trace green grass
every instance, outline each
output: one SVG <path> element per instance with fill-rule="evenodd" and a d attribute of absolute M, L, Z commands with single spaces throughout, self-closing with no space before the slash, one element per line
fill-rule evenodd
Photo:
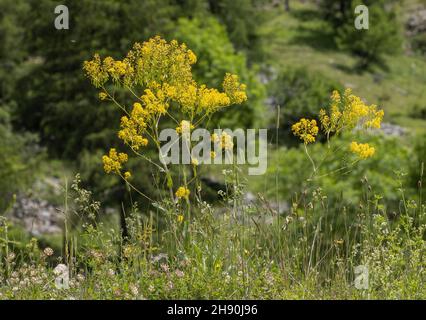
<path fill-rule="evenodd" d="M 68 244 L 61 249 L 45 250 L 47 244 L 23 237 L 12 231 L 10 222 L 0 218 L 0 240 L 9 246 L 0 245 L 0 299 L 389 299 L 424 299 L 424 257 L 425 206 L 411 204 L 403 210 L 398 221 L 390 221 L 383 206 L 374 203 L 374 196 L 366 194 L 366 199 L 352 208 L 341 208 L 331 213 L 345 221 L 345 230 L 340 234 L 327 220 L 329 208 L 323 205 L 324 199 L 315 190 L 305 194 L 306 201 L 293 205 L 290 215 L 281 218 L 260 199 L 248 206 L 237 194 L 226 194 L 223 207 L 218 211 L 205 203 L 193 202 L 191 220 L 177 221 L 175 206 L 168 201 L 159 202 L 157 211 L 153 210 L 144 215 L 136 209 L 128 213 L 129 236 L 124 240 L 117 229 L 87 216 L 86 208 L 93 207 L 93 200 L 89 197 L 73 206 L 75 195 L 65 194 L 71 205 L 65 216 L 80 215 L 86 222 L 73 231 L 70 224 L 64 241 Z M 359 290 L 354 285 L 354 267 L 361 264 L 369 266 L 369 289 Z M 69 288 L 55 287 L 55 280 L 58 276 L 53 270 L 58 263 L 69 265 Z M 242 188 L 234 178 L 229 185 L 230 189 Z M 355 219 L 348 215 L 351 209 L 356 212 Z"/>

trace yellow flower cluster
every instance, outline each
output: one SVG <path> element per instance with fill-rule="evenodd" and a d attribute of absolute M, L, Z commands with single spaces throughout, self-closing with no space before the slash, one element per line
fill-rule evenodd
<path fill-rule="evenodd" d="M 331 97 L 330 97 L 333 102 L 335 103 L 339 103 L 341 102 L 341 98 L 340 93 L 336 90 L 335 89 L 332 93 Z"/>
<path fill-rule="evenodd" d="M 164 115 L 168 109 L 169 105 L 166 101 L 167 97 L 164 91 L 161 89 L 156 90 L 156 94 L 150 89 L 146 89 L 141 97 L 146 113 L 151 117 L 154 117 L 160 115 Z"/>
<path fill-rule="evenodd" d="M 326 133 L 337 132 L 339 128 L 340 122 L 339 122 L 341 118 L 342 114 L 339 109 L 338 105 L 333 104 L 330 108 L 331 112 L 328 116 L 327 112 L 323 109 L 320 110 L 319 117 L 321 124 L 323 128 Z"/>
<path fill-rule="evenodd" d="M 377 106 L 373 105 L 369 108 L 369 115 L 368 119 L 365 120 L 364 126 L 367 128 L 375 128 L 377 129 L 381 127 L 381 123 L 383 119 L 384 115 L 384 111 L 382 110 L 377 110 Z"/>
<path fill-rule="evenodd" d="M 127 85 L 131 84 L 133 80 L 134 74 L 134 68 L 126 58 L 122 61 L 116 61 L 111 57 L 107 57 L 102 61 L 99 55 L 95 54 L 93 59 L 90 61 L 85 61 L 83 65 L 83 69 L 92 82 L 95 87 L 101 87 L 110 79 L 117 83 L 121 81 Z"/>
<path fill-rule="evenodd" d="M 232 136 L 226 133 L 227 132 L 222 132 L 220 136 L 218 134 L 214 133 L 213 132 L 211 140 L 215 143 L 218 143 L 220 149 L 228 150 L 232 150 L 234 145 L 232 140 Z"/>
<path fill-rule="evenodd" d="M 119 82 L 117 81 L 122 80 L 126 83 L 127 83 L 132 80 L 131 79 L 134 73 L 134 67 L 130 65 L 129 61 L 125 60 L 121 61 L 117 61 L 115 60 L 111 57 L 106 57 L 103 62 L 103 67 L 107 72 L 109 76 L 114 80 L 112 81 Z"/>
<path fill-rule="evenodd" d="M 174 100 L 178 102 L 181 107 L 182 112 L 189 115 L 211 114 L 217 111 L 221 108 L 229 106 L 233 103 L 228 95 L 213 88 L 208 88 L 204 85 L 197 86 L 195 82 L 191 83 L 191 84 L 177 88 L 175 96 L 170 97 Z"/>
<path fill-rule="evenodd" d="M 373 156 L 375 152 L 375 148 L 366 143 L 367 144 L 358 143 L 356 142 L 352 142 L 350 145 L 350 150 L 351 152 L 356 154 L 362 159 L 366 159 Z"/>
<path fill-rule="evenodd" d="M 299 136 L 300 139 L 304 141 L 305 144 L 307 144 L 315 142 L 315 137 L 317 136 L 319 129 L 316 120 L 311 120 L 302 118 L 301 120 L 292 126 L 292 130 L 294 134 L 294 135 Z"/>
<path fill-rule="evenodd" d="M 108 97 L 107 93 L 103 92 L 100 92 L 98 96 L 100 100 L 106 100 Z"/>
<path fill-rule="evenodd" d="M 136 84 L 149 88 L 166 83 L 173 86 L 180 85 L 183 83 L 190 83 L 192 80 L 191 66 L 197 62 L 195 54 L 187 48 L 185 44 L 179 44 L 176 40 L 172 40 L 170 43 L 158 36 L 157 36 L 141 44 L 136 42 L 132 49 L 128 54 L 126 58 L 134 66 L 136 71 L 134 80 Z"/>
<path fill-rule="evenodd" d="M 198 166 L 199 164 L 199 162 L 197 158 L 192 158 L 191 160 L 191 164 L 194 166 Z"/>
<path fill-rule="evenodd" d="M 185 132 L 189 133 L 191 129 L 195 128 L 194 127 L 191 123 L 191 122 L 186 120 L 182 120 L 180 123 L 180 124 L 177 128 L 176 126 L 176 131 L 177 133 L 181 133 Z"/>
<path fill-rule="evenodd" d="M 123 61 L 115 61 L 111 56 L 102 60 L 97 53 L 91 61 L 85 61 L 83 68 L 86 74 L 96 87 L 101 87 L 110 79 L 129 88 L 140 86 L 144 87 L 145 91 L 141 98 L 143 107 L 151 118 L 165 114 L 171 101 L 175 101 L 180 107 L 182 112 L 192 118 L 197 115 L 214 113 L 221 108 L 235 104 L 240 104 L 247 100 L 246 86 L 240 83 L 238 76 L 227 73 L 224 78 L 223 83 L 224 92 L 202 85 L 198 85 L 192 77 L 192 66 L 197 60 L 195 54 L 187 48 L 185 44 L 180 44 L 175 40 L 168 42 L 157 36 L 143 43 L 136 43 Z M 102 98 L 108 97 L 102 94 Z"/>
<path fill-rule="evenodd" d="M 226 93 L 220 92 L 216 89 L 208 89 L 205 85 L 201 85 L 198 89 L 198 102 L 196 110 L 197 114 L 205 113 L 210 114 L 214 112 L 223 107 L 229 106 L 232 102 L 230 97 Z"/>
<path fill-rule="evenodd" d="M 109 152 L 109 155 L 104 155 L 102 159 L 104 165 L 104 169 L 106 173 L 115 173 L 119 174 L 123 163 L 127 162 L 128 158 L 128 155 L 124 153 L 117 153 L 116 149 L 115 148 L 111 148 Z"/>
<path fill-rule="evenodd" d="M 141 146 L 145 146 L 148 144 L 148 140 L 143 135 L 146 129 L 147 125 L 146 121 L 147 121 L 148 114 L 146 110 L 142 106 L 140 103 L 134 103 L 133 108 L 131 112 L 130 117 L 124 116 L 121 119 L 121 123 L 120 125 L 121 129 L 118 133 L 118 137 L 135 150 L 138 150 Z"/>
<path fill-rule="evenodd" d="M 99 54 L 95 54 L 92 60 L 88 61 L 85 61 L 83 65 L 83 69 L 85 73 L 90 79 L 92 83 L 95 87 L 99 87 L 105 83 L 109 78 L 108 72 L 106 70 L 103 66 Z"/>
<path fill-rule="evenodd" d="M 240 84 L 238 76 L 228 73 L 227 72 L 224 78 L 223 85 L 224 92 L 227 94 L 231 101 L 232 104 L 240 104 L 247 100 L 246 89 L 246 85 L 244 84 Z"/>
<path fill-rule="evenodd" d="M 156 36 L 143 43 L 135 43 L 124 59 L 120 60 L 115 60 L 111 57 L 102 58 L 96 53 L 91 61 L 84 61 L 83 70 L 94 86 L 102 90 L 98 97 L 102 100 L 110 98 L 124 110 L 125 114 L 121 119 L 118 137 L 135 150 L 148 144 L 147 136 L 156 139 L 156 129 L 162 116 L 168 114 L 168 110 L 171 106 L 178 107 L 180 112 L 192 121 L 198 117 L 202 119 L 224 107 L 234 104 L 240 104 L 247 100 L 246 86 L 240 83 L 238 76 L 229 73 L 225 75 L 222 85 L 223 91 L 198 84 L 192 77 L 192 67 L 197 61 L 196 55 L 184 43 L 180 44 L 175 40 L 168 42 L 160 37 Z M 130 91 L 134 97 L 137 88 L 143 88 L 143 93 L 130 111 L 118 103 L 106 90 L 105 86 L 109 81 Z M 120 170 L 122 163 L 110 156 L 104 156 L 104 167 L 107 172 L 116 172 Z M 225 140 L 222 144 L 224 148 L 232 148 L 232 141 Z M 180 132 L 186 123 L 182 121 L 177 129 Z"/>
<path fill-rule="evenodd" d="M 183 198 L 188 198 L 190 194 L 190 190 L 188 188 L 181 186 L 177 189 L 177 190 L 175 194 L 178 199 Z"/>
<path fill-rule="evenodd" d="M 342 130 L 346 129 L 350 130 L 358 126 L 366 128 L 379 128 L 383 119 L 384 114 L 384 110 L 377 110 L 377 106 L 375 105 L 368 106 L 362 101 L 360 97 L 353 95 L 351 89 L 346 89 L 342 97 L 337 90 L 333 91 L 331 97 L 330 112 L 328 113 L 323 109 L 320 110 L 319 118 L 324 131 L 328 134 L 333 133 L 337 133 Z"/>

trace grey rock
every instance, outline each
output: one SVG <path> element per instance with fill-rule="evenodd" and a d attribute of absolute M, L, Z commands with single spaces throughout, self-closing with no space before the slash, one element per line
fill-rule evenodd
<path fill-rule="evenodd" d="M 55 207 L 44 200 L 28 197 L 24 195 L 19 195 L 12 209 L 11 216 L 11 220 L 23 226 L 25 230 L 29 232 L 31 235 L 38 236 L 45 234 L 53 234 L 62 232 L 62 218 L 59 211 Z"/>

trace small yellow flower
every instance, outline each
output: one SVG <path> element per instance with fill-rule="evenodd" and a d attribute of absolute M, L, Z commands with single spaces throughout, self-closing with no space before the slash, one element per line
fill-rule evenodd
<path fill-rule="evenodd" d="M 193 51 L 192 50 L 188 50 L 187 53 L 188 60 L 191 65 L 195 64 L 197 60 L 197 58 Z"/>
<path fill-rule="evenodd" d="M 177 220 L 179 223 L 183 222 L 184 218 L 184 216 L 183 215 L 179 215 L 177 216 Z"/>
<path fill-rule="evenodd" d="M 103 92 L 100 92 L 99 95 L 98 94 L 100 100 L 106 100 L 108 97 L 107 93 Z"/>
<path fill-rule="evenodd" d="M 236 75 L 228 73 L 226 73 L 223 83 L 223 88 L 226 94 L 229 98 L 233 104 L 240 104 L 247 100 L 246 89 L 246 85 L 240 83 L 239 81 L 239 77 Z"/>
<path fill-rule="evenodd" d="M 216 152 L 212 151 L 210 152 L 210 156 L 212 159 L 216 158 L 217 154 L 216 156 Z"/>
<path fill-rule="evenodd" d="M 188 197 L 190 194 L 190 190 L 187 188 L 183 186 L 182 186 L 178 188 L 175 194 L 178 199 L 184 198 L 188 198 Z"/>
<path fill-rule="evenodd" d="M 118 137 L 121 139 L 133 149 L 138 150 L 142 146 L 146 146 L 148 143 L 148 139 L 144 136 L 147 125 L 149 118 L 148 112 L 144 109 L 140 103 L 137 102 L 133 104 L 133 108 L 131 112 L 130 117 L 124 116 L 121 119 L 121 123 L 120 125 L 121 129 L 118 133 Z"/>
<path fill-rule="evenodd" d="M 222 148 L 226 150 L 232 150 L 234 145 L 232 140 L 232 136 L 229 135 L 224 132 L 222 135 L 221 145 L 221 149 Z"/>
<path fill-rule="evenodd" d="M 364 124 L 366 128 L 373 128 L 378 129 L 381 127 L 381 123 L 383 119 L 384 115 L 384 111 L 382 110 L 376 110 L 376 106 L 374 105 L 370 106 L 369 115 L 368 121 L 367 119 Z"/>
<path fill-rule="evenodd" d="M 211 141 L 214 143 L 218 143 L 219 141 L 219 137 L 217 133 L 213 133 L 211 136 Z"/>
<path fill-rule="evenodd" d="M 192 128 L 193 130 L 194 126 L 189 122 L 191 121 L 183 120 L 179 123 L 181 124 L 177 127 L 176 128 L 176 132 L 179 133 L 189 133 Z"/>
<path fill-rule="evenodd" d="M 366 159 L 373 156 L 375 152 L 375 148 L 366 143 L 367 144 L 356 143 L 358 142 L 352 142 L 350 145 L 350 151 L 355 154 L 356 154 L 362 159 Z"/>
<path fill-rule="evenodd" d="M 226 133 L 227 132 L 222 132 L 220 136 L 218 134 L 214 133 L 212 135 L 211 140 L 219 145 L 220 149 L 231 150 L 232 150 L 234 145 L 232 140 L 232 136 Z"/>
<path fill-rule="evenodd" d="M 303 140 L 305 144 L 307 144 L 315 142 L 315 138 L 318 133 L 319 129 L 316 120 L 310 120 L 302 118 L 301 120 L 292 126 L 292 130 L 295 136 L 299 136 L 301 140 Z"/>
<path fill-rule="evenodd" d="M 331 98 L 332 101 L 336 103 L 340 103 L 341 99 L 341 97 L 338 91 L 336 90 L 335 89 L 332 93 Z"/>
<path fill-rule="evenodd" d="M 109 152 L 109 155 L 104 155 L 102 158 L 104 166 L 104 169 L 106 173 L 119 173 L 123 163 L 127 162 L 128 158 L 128 155 L 124 153 L 117 153 L 116 149 L 115 148 L 111 148 Z"/>
<path fill-rule="evenodd" d="M 124 175 L 125 180 L 127 180 L 131 178 L 131 173 L 128 171 L 126 171 Z"/>
<path fill-rule="evenodd" d="M 320 112 L 319 117 L 323 129 L 328 135 L 333 132 L 337 133 L 343 130 L 351 130 L 357 126 L 365 128 L 380 128 L 380 126 L 384 116 L 384 110 L 377 110 L 377 105 L 372 105 L 368 106 L 360 97 L 353 95 L 351 89 L 346 89 L 343 95 L 340 95 L 338 91 L 333 91 L 331 98 L 330 108 L 328 112 L 322 109 Z"/>
<path fill-rule="evenodd" d="M 198 166 L 199 164 L 199 163 L 198 159 L 194 158 L 191 159 L 191 164 L 194 166 Z"/>

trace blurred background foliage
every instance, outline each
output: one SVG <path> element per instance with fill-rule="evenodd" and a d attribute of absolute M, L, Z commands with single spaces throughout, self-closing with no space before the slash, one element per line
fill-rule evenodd
<path fill-rule="evenodd" d="M 344 198 L 347 203 L 355 203 L 360 194 L 360 179 L 367 176 L 372 188 L 397 208 L 398 197 L 394 170 L 406 171 L 409 178 L 407 187 L 413 195 L 417 193 L 420 165 L 425 157 L 425 106 L 426 65 L 424 53 L 425 21 L 417 19 L 414 24 L 407 24 L 418 11 L 426 10 L 423 1 L 364 1 L 370 8 L 370 31 L 359 32 L 353 28 L 353 8 L 361 1 L 325 0 L 314 1 L 244 0 L 84 0 L 62 1 L 70 10 L 70 30 L 56 30 L 53 25 L 56 0 L 33 0 L 23 1 L 1 0 L 0 8 L 0 210 L 6 207 L 14 193 L 28 191 L 32 183 L 42 175 L 63 176 L 80 171 L 84 183 L 98 198 L 109 206 L 120 207 L 126 200 L 125 185 L 114 177 L 104 175 L 100 159 L 108 147 L 120 147 L 116 138 L 119 113 L 112 104 L 98 101 L 98 94 L 83 75 L 82 62 L 92 57 L 94 52 L 120 59 L 134 44 L 158 34 L 169 40 L 175 38 L 186 43 L 198 55 L 198 62 L 194 67 L 195 76 L 199 82 L 212 86 L 219 86 L 226 71 L 237 73 L 248 86 L 248 103 L 214 117 L 211 125 L 231 128 L 268 127 L 273 145 L 270 150 L 271 159 L 268 176 L 250 179 L 249 190 L 264 192 L 275 199 L 277 191 L 281 200 L 290 202 L 295 193 L 303 190 L 309 165 L 303 152 L 288 129 L 299 117 L 314 117 L 327 101 L 332 90 L 351 86 L 356 94 L 386 110 L 386 122 L 402 126 L 406 135 L 384 138 L 372 137 L 379 153 L 376 157 L 361 164 L 350 174 L 342 176 L 326 176 L 315 183 L 329 194 L 330 199 Z M 154 195 L 159 192 L 153 183 L 150 168 L 129 162 L 130 167 L 135 174 L 135 184 L 149 194 Z M 280 178 L 278 190 L 267 187 L 278 172 Z M 277 104 L 280 108 L 278 139 L 275 133 Z M 53 164 L 66 170 L 53 173 L 48 169 Z M 314 153 L 322 154 L 324 145 L 316 144 Z M 333 170 L 339 163 L 328 163 L 327 167 Z M 205 176 L 217 176 L 214 168 Z"/>

